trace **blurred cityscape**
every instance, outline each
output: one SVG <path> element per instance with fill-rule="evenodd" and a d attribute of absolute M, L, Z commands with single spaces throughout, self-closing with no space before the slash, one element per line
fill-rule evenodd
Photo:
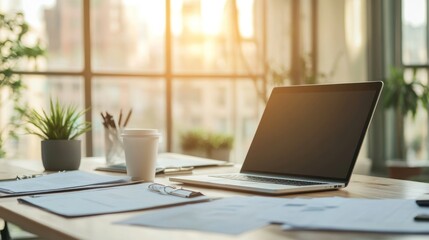
<path fill-rule="evenodd" d="M 206 128 L 212 131 L 233 134 L 235 138 L 234 152 L 232 159 L 243 160 L 263 108 L 254 89 L 254 82 L 251 78 L 235 79 L 235 74 L 261 74 L 263 63 L 257 56 L 259 50 L 254 28 L 254 1 L 241 1 L 237 3 L 239 13 L 238 24 L 243 25 L 243 52 L 238 52 L 229 18 L 230 1 L 205 1 L 185 0 L 172 2 L 172 59 L 173 73 L 212 74 L 224 73 L 228 78 L 175 78 L 173 74 L 173 151 L 179 151 L 179 136 L 181 132 L 194 128 Z M 165 1 L 135 1 L 93 0 L 91 4 L 91 47 L 93 72 L 114 73 L 132 73 L 165 74 Z M 159 128 L 166 139 L 166 98 L 165 77 L 128 77 L 102 76 L 92 78 L 93 153 L 97 156 L 104 155 L 104 130 L 101 125 L 100 112 L 107 111 L 118 116 L 121 109 L 126 111 L 134 109 L 129 127 Z M 35 4 L 31 16 L 36 17 L 40 25 L 33 28 L 34 34 L 47 46 L 48 54 L 46 58 L 39 61 L 37 69 L 51 71 L 81 71 L 83 67 L 82 2 L 73 0 L 42 1 L 35 3 L 24 0 L 19 0 L 9 5 L 3 4 L 1 9 L 10 7 L 9 11 L 23 11 L 27 17 L 26 8 L 27 4 Z M 61 101 L 84 105 L 83 81 L 82 77 L 70 76 L 36 76 L 26 75 L 24 79 L 29 86 L 29 99 L 32 105 L 39 107 L 46 107 L 50 96 L 58 97 Z M 26 135 L 18 146 L 22 150 L 16 152 L 14 157 L 39 158 L 38 140 Z M 28 64 L 23 63 L 21 68 L 32 71 Z M 165 141 L 162 142 L 160 151 L 166 151 Z M 246 58 L 240 58 L 238 54 L 243 54 Z M 40 16 L 33 12 L 37 10 Z M 250 68 L 252 72 L 246 72 Z"/>
<path fill-rule="evenodd" d="M 167 100 L 171 98 L 172 145 L 172 151 L 180 152 L 179 134 L 193 128 L 204 128 L 212 131 L 232 134 L 235 138 L 232 160 L 238 162 L 243 161 L 264 107 L 256 88 L 261 88 L 262 80 L 270 67 L 287 70 L 291 67 L 291 24 L 292 1 L 286 0 L 171 0 L 170 16 L 166 17 L 166 2 L 146 0 L 91 0 L 90 31 L 92 107 L 93 131 L 93 153 L 97 156 L 104 155 L 104 131 L 101 124 L 100 111 L 107 111 L 118 117 L 120 110 L 134 109 L 129 127 L 159 128 L 163 134 L 162 151 L 166 151 Z M 84 80 L 83 75 L 84 61 L 83 0 L 0 0 L 0 12 L 23 12 L 32 29 L 28 42 L 40 41 L 47 49 L 46 57 L 35 62 L 22 62 L 18 69 L 28 71 L 61 72 L 54 75 L 22 75 L 28 87 L 26 96 L 33 107 L 46 107 L 50 96 L 57 97 L 64 102 L 71 102 L 84 107 Z M 346 14 L 345 8 L 351 4 L 341 1 L 325 1 L 319 5 L 318 16 L 318 73 L 334 72 L 324 82 L 366 81 L 365 45 L 353 45 L 343 35 L 351 34 L 355 39 L 364 39 L 366 30 L 352 27 L 364 26 L 363 5 Z M 427 26 L 426 19 L 408 22 L 407 18 L 419 16 L 414 9 L 403 12 L 403 63 L 427 63 Z M 307 56 L 311 51 L 311 0 L 301 0 L 300 4 L 301 54 Z M 9 157 L 40 159 L 39 139 L 24 135 L 19 142 L 10 143 Z M 419 114 L 414 121 L 408 120 L 407 142 L 414 144 L 427 142 L 427 114 Z M 421 144 L 414 154 L 419 158 L 427 157 L 427 145 Z M 427 70 L 419 70 L 418 76 L 421 81 L 427 82 Z M 166 36 L 166 19 L 171 19 L 171 33 Z M 2 109 L 1 123 L 5 122 L 8 111 Z M 172 92 L 167 92 L 167 79 L 171 79 Z M 415 4 L 404 1 L 404 9 Z M 352 26 L 345 26 L 344 22 L 352 22 Z M 355 31 L 345 33 L 346 27 Z"/>
<path fill-rule="evenodd" d="M 427 33 L 427 1 L 423 0 L 418 0 L 416 1 L 403 1 L 402 10 L 403 25 L 402 26 L 402 61 L 404 65 L 409 65 L 414 64 L 416 65 L 428 63 L 427 48 L 427 42 L 428 38 Z M 408 149 L 407 154 L 407 159 L 415 159 L 426 160 L 429 158 L 428 153 L 428 130 L 428 115 L 421 105 L 420 108 L 415 117 L 407 116 L 405 120 L 405 138 Z M 417 79 L 426 85 L 428 82 L 428 70 L 424 68 L 417 71 Z M 405 73 L 407 80 L 411 82 L 412 74 L 412 70 L 408 69 Z"/>

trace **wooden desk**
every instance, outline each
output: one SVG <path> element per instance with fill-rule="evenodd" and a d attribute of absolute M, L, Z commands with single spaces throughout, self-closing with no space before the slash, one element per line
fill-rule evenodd
<path fill-rule="evenodd" d="M 419 235 L 395 235 L 324 231 L 282 231 L 279 226 L 270 226 L 236 236 L 209 233 L 184 230 L 171 230 L 134 226 L 117 225 L 112 223 L 145 212 L 140 211 L 70 219 L 64 218 L 27 205 L 19 204 L 15 198 L 0 199 L 0 217 L 23 228 L 23 229 L 38 235 L 44 239 L 169 239 L 203 240 L 220 239 L 253 239 L 257 240 L 274 239 L 380 239 L 427 239 L 427 236 Z M 335 196 L 361 198 L 399 198 L 412 199 L 424 193 L 429 192 L 429 184 L 407 181 L 358 175 L 354 175 L 348 187 L 342 190 L 289 195 L 281 196 L 286 198 L 295 197 L 320 197 Z M 217 189 L 186 186 L 188 188 L 200 191 L 209 196 L 225 197 L 241 195 L 253 195 L 248 193 L 242 193 Z M 196 170 L 193 174 L 203 174 L 211 172 L 235 172 L 239 169 L 231 166 L 221 168 L 208 168 Z M 27 162 L 17 161 L 10 164 L 22 167 L 27 166 L 34 171 L 39 171 L 43 169 L 38 161 Z M 81 169 L 90 170 L 103 163 L 94 159 L 84 159 Z M 156 181 L 164 184 L 168 183 L 168 176 L 157 176 Z M 0 168 L 8 162 L 0 161 Z"/>

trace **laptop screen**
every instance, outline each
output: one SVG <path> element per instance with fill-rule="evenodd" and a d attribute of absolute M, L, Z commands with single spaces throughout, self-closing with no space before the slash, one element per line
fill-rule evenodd
<path fill-rule="evenodd" d="M 368 126 L 377 102 L 382 86 L 382 82 L 357 83 L 282 87 L 274 88 L 268 102 L 243 165 L 241 172 L 265 173 L 283 175 L 318 178 L 345 181 L 349 180 Z"/>

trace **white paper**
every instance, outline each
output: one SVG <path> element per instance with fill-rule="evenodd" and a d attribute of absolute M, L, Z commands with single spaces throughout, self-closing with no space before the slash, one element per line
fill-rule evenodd
<path fill-rule="evenodd" d="M 323 198 L 305 199 L 295 198 L 291 199 L 262 197 L 233 197 L 206 203 L 148 212 L 120 222 L 122 224 L 140 225 L 164 228 L 185 229 L 214 232 L 228 234 L 236 234 L 262 227 L 271 223 L 283 224 L 283 230 L 329 230 L 375 232 L 386 233 L 429 233 L 429 222 L 414 222 L 414 216 L 421 214 L 429 214 L 429 208 L 419 207 L 414 200 L 396 199 L 354 199 L 334 197 L 330 198 Z"/>
<path fill-rule="evenodd" d="M 205 196 L 191 198 L 187 198 L 169 195 L 166 195 L 148 190 L 148 186 L 153 183 L 146 183 L 142 184 L 137 184 L 115 187 L 88 190 L 75 192 L 27 197 L 19 199 L 20 202 L 28 203 L 60 215 L 68 217 L 74 217 L 101 214 L 138 210 L 170 205 L 208 200 L 209 198 Z"/>
<path fill-rule="evenodd" d="M 160 210 L 151 211 L 125 220 L 117 223 L 124 224 L 139 225 L 163 228 L 183 229 L 204 231 L 235 235 L 268 225 L 268 221 L 256 217 L 263 212 L 271 208 L 282 204 L 282 199 L 276 198 L 254 197 L 232 197 L 205 203 L 183 206 Z"/>
<path fill-rule="evenodd" d="M 45 175 L 39 177 L 21 180 L 0 182 L 0 192 L 11 193 L 43 192 L 57 190 L 62 190 L 85 186 L 129 181 L 129 177 L 117 176 L 112 176 L 102 175 L 81 171 L 71 171 L 67 172 L 62 172 Z"/>
<path fill-rule="evenodd" d="M 269 210 L 260 216 L 264 219 L 285 224 L 283 225 L 284 230 L 299 229 L 326 230 L 356 231 L 392 233 L 429 233 L 429 223 L 413 221 L 415 216 L 421 214 L 429 214 L 429 208 L 419 207 L 414 200 L 396 199 L 360 199 L 338 198 L 315 198 L 313 199 L 285 199 L 285 205 Z"/>

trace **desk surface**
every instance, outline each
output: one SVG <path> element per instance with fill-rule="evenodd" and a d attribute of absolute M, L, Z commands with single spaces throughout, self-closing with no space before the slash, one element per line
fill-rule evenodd
<path fill-rule="evenodd" d="M 19 226 L 28 231 L 40 236 L 44 239 L 135 239 L 139 238 L 150 239 L 199 239 L 256 239 L 366 239 L 427 239 L 427 236 L 417 235 L 396 235 L 343 232 L 323 231 L 293 231 L 287 232 L 283 231 L 277 226 L 270 226 L 236 236 L 200 232 L 185 230 L 169 230 L 135 226 L 116 225 L 112 223 L 143 212 L 139 211 L 124 213 L 69 219 L 64 218 L 30 206 L 19 204 L 15 198 L 0 199 L 0 218 L 4 219 Z M 398 198 L 413 199 L 422 194 L 429 192 L 429 184 L 408 181 L 357 175 L 353 175 L 350 185 L 346 188 L 341 190 L 285 195 L 281 197 L 320 197 L 335 196 L 361 198 Z M 43 171 L 40 161 L 0 160 L 0 170 L 4 166 L 26 168 L 33 171 Z M 210 188 L 187 186 L 187 188 L 196 190 L 212 197 L 224 197 L 242 195 L 253 195 L 248 193 L 236 192 Z M 238 172 L 238 167 L 221 167 L 219 168 L 207 168 L 194 170 L 194 174 L 200 174 L 226 172 Z M 81 170 L 91 170 L 103 164 L 96 159 L 83 159 Z M 168 179 L 171 175 L 162 175 L 156 177 L 156 182 L 169 184 Z"/>

